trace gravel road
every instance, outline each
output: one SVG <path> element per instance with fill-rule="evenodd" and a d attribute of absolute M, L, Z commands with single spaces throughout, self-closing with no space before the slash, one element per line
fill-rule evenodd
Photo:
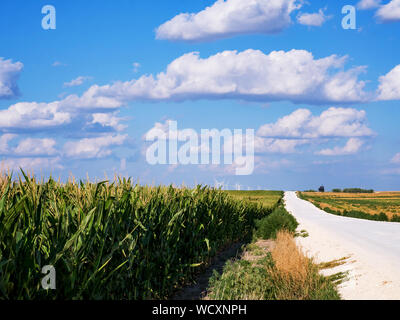
<path fill-rule="evenodd" d="M 400 223 L 388 222 L 381 222 L 343 217 L 327 213 L 319 209 L 309 202 L 299 199 L 295 192 L 287 191 L 284 198 L 287 210 L 295 216 L 300 225 L 298 230 L 306 230 L 310 236 L 303 238 L 296 238 L 304 252 L 313 257 L 319 262 L 326 262 L 345 257 L 350 257 L 345 264 L 329 270 L 325 270 L 324 273 L 330 274 L 342 271 L 348 271 L 348 280 L 339 286 L 339 290 L 343 299 L 360 299 L 364 300 L 377 299 L 400 299 Z"/>

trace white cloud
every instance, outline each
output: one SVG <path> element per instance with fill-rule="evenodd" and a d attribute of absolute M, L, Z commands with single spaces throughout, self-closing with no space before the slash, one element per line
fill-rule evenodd
<path fill-rule="evenodd" d="M 310 26 L 322 26 L 322 25 L 329 17 L 324 14 L 324 10 L 320 8 L 319 12 L 315 13 L 307 13 L 299 14 L 297 18 L 297 20 L 300 24 Z"/>
<path fill-rule="evenodd" d="M 387 4 L 380 6 L 375 15 L 379 18 L 378 19 L 384 22 L 391 22 L 400 21 L 400 0 L 392 0 Z"/>
<path fill-rule="evenodd" d="M 322 112 L 319 116 L 313 116 L 310 110 L 306 109 L 298 109 L 292 113 L 279 119 L 278 122 L 262 125 L 257 132 L 257 135 L 263 137 L 298 138 L 306 139 L 330 137 L 358 137 L 373 136 L 374 132 L 367 126 L 366 112 L 362 110 L 359 111 L 352 108 L 338 108 L 332 107 Z"/>
<path fill-rule="evenodd" d="M 64 155 L 68 157 L 75 158 L 85 159 L 96 158 L 100 158 L 108 156 L 112 153 L 111 147 L 116 146 L 122 145 L 127 138 L 127 135 L 104 135 L 104 136 L 93 138 L 88 138 L 82 139 L 78 141 L 70 141 L 64 144 Z"/>
<path fill-rule="evenodd" d="M 339 108 L 331 107 L 317 116 L 313 116 L 310 110 L 306 109 L 298 109 L 292 113 L 279 119 L 274 123 L 269 123 L 261 126 L 257 132 L 254 143 L 254 149 L 256 153 L 270 153 L 289 154 L 298 152 L 297 147 L 311 143 L 315 140 L 326 142 L 333 138 L 340 138 L 371 137 L 376 134 L 368 127 L 366 115 L 365 111 L 351 108 Z M 171 130 L 172 136 L 169 133 L 170 123 L 174 120 L 166 120 L 164 123 L 158 122 L 142 137 L 152 140 L 156 138 L 166 140 L 177 137 L 180 139 L 183 135 L 183 130 Z M 210 150 L 200 143 L 198 147 L 194 152 L 210 153 Z M 235 139 L 233 135 L 224 142 L 224 145 L 234 145 L 234 141 L 240 141 Z M 246 145 L 245 140 L 242 140 L 242 147 Z M 198 132 L 198 139 L 202 135 Z M 354 143 L 353 139 L 350 143 Z"/>
<path fill-rule="evenodd" d="M 398 153 L 391 159 L 391 163 L 400 164 L 400 153 Z"/>
<path fill-rule="evenodd" d="M 61 110 L 75 111 L 75 112 L 79 110 L 84 111 L 84 110 L 89 111 L 95 109 L 114 109 L 118 108 L 122 106 L 122 102 L 113 97 L 110 97 L 106 95 L 100 96 L 96 96 L 98 91 L 99 87 L 98 85 L 93 85 L 81 96 L 74 95 L 70 95 L 60 101 L 56 102 Z"/>
<path fill-rule="evenodd" d="M 58 104 L 55 102 L 47 104 L 48 103 L 25 102 L 21 102 L 10 106 L 8 109 L 0 110 L 0 129 L 11 128 L 46 128 L 58 126 L 69 123 L 71 120 L 71 116 L 69 113 L 58 111 Z"/>
<path fill-rule="evenodd" d="M 48 103 L 28 102 L 22 102 L 14 104 L 4 110 L 0 110 L 0 130 L 4 131 L 26 129 L 43 130 L 60 127 L 66 125 L 76 125 L 87 126 L 93 124 L 99 124 L 103 127 L 110 127 L 117 131 L 123 131 L 126 127 L 119 122 L 125 119 L 116 116 L 116 112 L 110 113 L 106 113 L 114 110 L 119 107 L 121 103 L 111 98 L 105 97 L 93 97 L 92 93 L 96 86 L 92 86 L 92 90 L 88 90 L 81 96 L 71 95 L 61 100 Z M 23 146 L 22 144 L 15 150 L 22 155 Z M 102 108 L 104 112 L 99 112 Z M 33 153 L 29 152 L 30 156 Z"/>
<path fill-rule="evenodd" d="M 68 65 L 59 61 L 55 61 L 52 65 L 54 67 L 66 66 Z"/>
<path fill-rule="evenodd" d="M 306 139 L 278 139 L 264 138 L 256 135 L 255 144 L 255 152 L 260 153 L 278 153 L 282 154 L 297 153 L 296 147 L 305 144 L 310 143 L 310 141 Z"/>
<path fill-rule="evenodd" d="M 93 86 L 81 96 L 74 95 L 70 95 L 61 100 L 48 103 L 28 102 L 21 102 L 14 104 L 3 110 L 0 110 L 0 129 L 16 129 L 20 128 L 27 129 L 44 129 L 57 127 L 68 124 L 75 120 L 80 121 L 83 113 L 87 113 L 96 112 L 93 116 L 93 123 L 99 123 L 104 126 L 110 126 L 120 130 L 124 128 L 116 122 L 123 119 L 111 115 L 109 116 L 101 115 L 107 112 L 113 111 L 122 105 L 122 103 L 113 98 L 104 96 L 94 97 L 93 94 L 97 91 L 97 86 Z M 100 110 L 104 110 L 104 112 L 97 112 Z"/>
<path fill-rule="evenodd" d="M 347 57 L 340 57 L 333 55 L 320 59 L 314 59 L 313 54 L 305 50 L 277 51 L 266 54 L 258 50 L 251 49 L 242 52 L 232 51 L 225 51 L 205 59 L 200 58 L 198 53 L 188 53 L 178 58 L 168 65 L 166 72 L 159 73 L 155 78 L 151 75 L 142 76 L 138 79 L 125 82 L 118 82 L 111 85 L 90 87 L 91 97 L 113 99 L 118 101 L 149 100 L 181 101 L 191 99 L 209 98 L 271 101 L 280 100 L 289 100 L 295 102 L 305 102 L 317 104 L 332 102 L 348 103 L 368 100 L 368 95 L 363 91 L 364 82 L 358 80 L 358 75 L 364 71 L 364 67 L 356 67 L 343 72 L 343 67 Z"/>
<path fill-rule="evenodd" d="M 207 41 L 222 38 L 230 37 L 236 35 L 254 33 L 272 34 L 280 32 L 291 24 L 291 19 L 290 14 L 295 10 L 300 8 L 300 2 L 295 0 L 271 0 L 267 1 L 263 0 L 217 0 L 213 5 L 197 13 L 183 13 L 176 16 L 158 27 L 156 31 L 156 39 L 163 39 L 185 41 Z"/>
<path fill-rule="evenodd" d="M 86 81 L 90 79 L 91 79 L 91 77 L 85 76 L 80 76 L 68 82 L 66 82 L 64 83 L 64 87 L 70 87 L 79 86 L 83 84 Z"/>
<path fill-rule="evenodd" d="M 10 141 L 16 137 L 16 135 L 14 134 L 4 134 L 0 136 L 0 154 L 4 154 L 9 152 L 9 147 L 8 145 L 9 141 Z"/>
<path fill-rule="evenodd" d="M 367 10 L 377 8 L 379 7 L 382 0 L 362 0 L 357 3 L 357 9 L 362 10 Z"/>
<path fill-rule="evenodd" d="M 342 148 L 337 148 L 323 150 L 317 153 L 322 155 L 345 154 L 350 154 L 357 151 L 355 146 L 362 141 L 358 137 L 368 137 L 376 135 L 367 125 L 366 113 L 352 108 L 339 108 L 331 107 L 317 116 L 313 116 L 310 110 L 306 109 L 298 109 L 290 114 L 279 119 L 274 123 L 269 123 L 261 126 L 257 132 L 255 147 L 256 152 L 290 153 L 294 153 L 298 152 L 297 147 L 306 144 L 310 144 L 315 140 L 322 142 L 328 142 L 333 138 L 350 138 L 346 146 Z"/>
<path fill-rule="evenodd" d="M 95 113 L 93 114 L 92 115 L 92 120 L 89 124 L 95 124 L 97 123 L 104 127 L 111 127 L 115 129 L 117 131 L 122 131 L 127 128 L 127 126 L 120 123 L 121 120 L 124 120 L 124 118 L 117 117 L 115 113 Z"/>
<path fill-rule="evenodd" d="M 55 149 L 56 141 L 53 139 L 46 138 L 42 139 L 27 138 L 19 142 L 18 146 L 13 150 L 16 155 L 33 156 L 41 156 L 45 155 L 49 156 L 57 154 L 57 150 Z"/>
<path fill-rule="evenodd" d="M 175 120 L 171 120 L 169 119 L 164 121 L 164 123 L 158 122 L 155 123 L 153 127 L 144 134 L 142 138 L 144 140 L 149 140 L 151 141 L 157 138 L 160 139 L 164 138 L 166 140 L 173 138 L 175 138 L 175 136 L 174 137 L 170 137 L 169 134 L 169 130 L 170 124 Z M 175 132 L 175 135 L 176 135 L 180 134 L 178 132 L 180 131 L 172 131 L 171 129 L 171 132 Z"/>
<path fill-rule="evenodd" d="M 380 77 L 379 80 L 380 84 L 378 90 L 378 95 L 377 100 L 399 100 L 400 98 L 400 65 L 398 65 L 395 67 L 389 72 L 385 75 Z"/>
<path fill-rule="evenodd" d="M 17 85 L 17 81 L 24 65 L 20 62 L 16 62 L 14 63 L 10 60 L 5 60 L 0 56 L 0 99 L 4 99 L 13 98 L 19 95 L 19 90 Z"/>
<path fill-rule="evenodd" d="M 357 153 L 361 148 L 364 144 L 365 143 L 361 140 L 357 138 L 350 138 L 347 142 L 345 146 L 341 147 L 335 147 L 332 149 L 325 149 L 318 152 L 317 153 L 317 154 L 327 156 L 328 156 L 349 155 Z"/>
<path fill-rule="evenodd" d="M 46 168 L 46 170 L 57 169 L 61 169 L 64 167 L 60 164 L 61 160 L 58 156 L 55 158 L 11 158 L 0 160 L 0 168 L 4 169 L 15 170 L 19 170 L 20 167 L 24 170 L 41 169 Z"/>

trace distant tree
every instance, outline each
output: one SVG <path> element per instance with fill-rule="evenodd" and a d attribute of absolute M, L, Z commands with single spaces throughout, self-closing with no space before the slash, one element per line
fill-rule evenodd
<path fill-rule="evenodd" d="M 320 192 L 325 192 L 325 190 L 324 186 L 320 186 L 319 191 Z"/>
<path fill-rule="evenodd" d="M 343 191 L 340 189 L 333 189 L 332 192 L 336 193 L 340 193 Z"/>

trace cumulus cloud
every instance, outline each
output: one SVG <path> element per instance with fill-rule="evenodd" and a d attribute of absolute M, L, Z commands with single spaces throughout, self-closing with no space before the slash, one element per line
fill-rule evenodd
<path fill-rule="evenodd" d="M 179 135 L 179 131 L 178 130 L 172 131 L 173 135 L 171 138 L 169 134 L 171 124 L 175 121 L 173 120 L 168 119 L 164 121 L 164 123 L 160 122 L 156 122 L 153 127 L 146 132 L 143 136 L 142 139 L 151 141 L 155 139 L 159 139 L 168 140 L 174 138 L 175 138 Z"/>
<path fill-rule="evenodd" d="M 317 154 L 327 156 L 328 156 L 349 155 L 357 153 L 361 148 L 364 144 L 364 143 L 361 139 L 357 138 L 350 138 L 347 142 L 345 146 L 341 147 L 335 147 L 332 149 L 325 149 L 318 152 L 317 153 Z"/>
<path fill-rule="evenodd" d="M 364 85 L 363 81 L 358 80 L 358 75 L 364 71 L 365 67 L 357 67 L 347 70 L 343 70 L 346 58 L 333 55 L 320 59 L 315 59 L 311 53 L 305 50 L 277 51 L 266 54 L 258 50 L 251 49 L 242 52 L 232 51 L 225 51 L 204 59 L 200 58 L 199 54 L 194 52 L 183 55 L 169 64 L 166 71 L 160 73 L 155 77 L 148 75 L 143 76 L 138 79 L 125 82 L 117 82 L 111 85 L 95 86 L 89 89 L 92 97 L 114 99 L 118 101 L 148 100 L 153 101 L 178 101 L 207 98 L 212 99 L 236 99 L 266 101 L 287 100 L 294 102 L 320 104 L 330 102 L 347 103 L 365 101 L 370 97 L 363 91 Z"/>
<path fill-rule="evenodd" d="M 332 107 L 315 116 L 307 109 L 298 109 L 290 114 L 279 119 L 275 122 L 262 125 L 257 131 L 254 143 L 254 151 L 259 154 L 266 153 L 291 154 L 299 152 L 298 147 L 316 142 L 321 143 L 325 143 L 338 138 L 345 138 L 349 140 L 350 145 L 340 150 L 338 148 L 331 152 L 346 152 L 350 153 L 349 148 L 354 147 L 354 143 L 360 139 L 351 139 L 352 138 L 372 137 L 376 134 L 368 127 L 366 113 L 362 110 L 358 110 L 351 108 L 338 108 Z M 170 125 L 173 120 L 167 120 L 164 122 L 158 122 L 142 137 L 151 140 L 157 138 L 166 140 L 177 137 L 181 141 L 185 137 L 184 130 L 180 130 Z M 245 147 L 245 139 L 236 141 L 233 133 L 228 138 L 224 140 L 224 151 L 226 146 L 232 146 L 238 141 Z M 203 145 L 199 144 L 197 152 L 209 153 L 211 151 Z M 198 132 L 198 138 L 203 137 Z"/>
<path fill-rule="evenodd" d="M 393 22 L 400 21 L 400 0 L 392 0 L 382 6 L 382 0 L 362 0 L 358 2 L 357 7 L 360 11 L 361 10 L 377 9 L 375 16 L 379 21 L 384 22 Z"/>
<path fill-rule="evenodd" d="M 93 86 L 81 96 L 70 95 L 61 100 L 48 103 L 28 102 L 21 102 L 14 104 L 3 110 L 0 110 L 0 130 L 17 129 L 46 129 L 60 127 L 74 122 L 81 122 L 83 117 L 87 114 L 93 114 L 93 123 L 98 123 L 104 126 L 109 126 L 119 130 L 124 128 L 118 123 L 123 118 L 118 118 L 112 115 L 106 116 L 100 114 L 113 112 L 123 104 L 113 98 L 101 96 L 97 97 L 92 96 L 97 91 L 97 86 Z"/>
<path fill-rule="evenodd" d="M 395 67 L 389 72 L 385 75 L 380 77 L 379 80 L 380 85 L 379 86 L 378 91 L 378 95 L 377 100 L 399 100 L 400 98 L 400 65 L 398 65 Z"/>
<path fill-rule="evenodd" d="M 12 151 L 17 155 L 30 156 L 42 156 L 44 155 L 49 156 L 57 154 L 57 150 L 54 148 L 56 145 L 56 140 L 47 138 L 41 139 L 28 138 L 19 142 L 18 146 Z"/>
<path fill-rule="evenodd" d="M 384 5 L 380 6 L 376 13 L 376 16 L 380 21 L 385 22 L 391 22 L 400 21 L 400 0 L 391 0 L 390 2 Z"/>
<path fill-rule="evenodd" d="M 9 152 L 9 144 L 8 146 L 9 141 L 10 141 L 16 137 L 16 135 L 14 134 L 4 134 L 0 136 L 0 154 L 4 154 Z"/>
<path fill-rule="evenodd" d="M 0 56 L 0 99 L 5 99 L 14 98 L 20 95 L 19 90 L 17 85 L 17 81 L 24 65 L 20 62 L 16 62 L 14 63 L 10 60 L 6 60 Z"/>
<path fill-rule="evenodd" d="M 122 131 L 128 127 L 122 123 L 121 125 L 121 121 L 125 119 L 124 118 L 118 117 L 115 115 L 118 113 L 96 113 L 92 114 L 92 120 L 89 124 L 98 124 L 102 126 L 103 127 L 110 127 L 116 130 L 117 131 Z"/>
<path fill-rule="evenodd" d="M 98 85 L 92 85 L 82 96 L 74 95 L 70 95 L 63 99 L 57 102 L 59 109 L 63 110 L 74 111 L 72 112 L 81 111 L 89 111 L 99 109 L 110 109 L 108 110 L 116 109 L 122 106 L 122 102 L 118 100 L 114 97 L 102 96 L 96 96 L 98 91 L 99 87 Z"/>
<path fill-rule="evenodd" d="M 257 33 L 268 34 L 272 34 L 280 32 L 286 28 L 291 24 L 291 19 L 290 14 L 301 7 L 300 1 L 292 0 L 272 0 L 268 1 L 262 0 L 217 0 L 213 5 L 197 13 L 181 13 L 157 28 L 156 33 L 156 38 L 178 41 L 208 41 L 243 34 Z"/>
<path fill-rule="evenodd" d="M 296 147 L 307 144 L 311 142 L 307 139 L 280 139 L 264 138 L 256 135 L 255 144 L 255 153 L 276 153 L 283 154 L 298 153 Z"/>
<path fill-rule="evenodd" d="M 298 23 L 309 26 L 322 26 L 325 21 L 330 18 L 328 17 L 330 16 L 326 16 L 323 9 L 321 9 L 316 13 L 303 13 L 298 15 L 297 18 Z"/>
<path fill-rule="evenodd" d="M 119 146 L 124 143 L 128 136 L 126 135 L 105 135 L 100 137 L 92 138 L 86 138 L 76 141 L 70 141 L 65 144 L 63 150 L 66 157 L 83 159 L 98 158 L 109 156 L 112 152 L 111 148 L 115 146 Z"/>
<path fill-rule="evenodd" d="M 11 129 L 20 128 L 24 129 L 33 128 L 48 128 L 69 123 L 71 120 L 71 115 L 65 112 L 59 111 L 57 102 L 49 103 L 22 102 L 10 106 L 8 109 L 0 110 L 0 129 Z"/>
<path fill-rule="evenodd" d="M 319 116 L 313 116 L 310 110 L 306 109 L 299 109 L 288 115 L 281 118 L 276 122 L 262 125 L 257 132 L 257 135 L 263 137 L 272 137 L 306 139 L 337 137 L 358 137 L 373 136 L 374 132 L 367 126 L 366 112 L 362 110 L 359 111 L 352 108 L 338 108 L 332 107 L 322 112 Z"/>
<path fill-rule="evenodd" d="M 357 152 L 363 143 L 359 138 L 375 136 L 375 133 L 367 126 L 367 120 L 365 111 L 351 108 L 339 108 L 331 107 L 320 114 L 316 116 L 312 115 L 311 111 L 307 109 L 298 109 L 290 114 L 279 119 L 274 123 L 269 123 L 261 126 L 258 130 L 255 146 L 256 152 L 263 152 L 293 153 L 297 152 L 297 147 L 302 145 L 309 144 L 316 140 L 324 142 L 328 142 L 332 139 L 341 138 L 350 138 L 346 146 L 341 148 L 326 149 L 317 153 L 322 155 L 345 154 L 349 154 Z"/>
<path fill-rule="evenodd" d="M 382 1 L 383 0 L 362 0 L 357 3 L 357 9 L 361 10 L 365 10 L 374 9 L 379 7 Z"/>
<path fill-rule="evenodd" d="M 68 82 L 66 82 L 64 83 L 64 87 L 70 87 L 79 86 L 83 84 L 86 81 L 90 79 L 91 79 L 91 77 L 85 76 L 80 76 Z"/>
<path fill-rule="evenodd" d="M 203 99 L 237 99 L 263 102 L 288 100 L 297 103 L 321 104 L 334 102 L 341 103 L 362 102 L 370 100 L 370 94 L 363 91 L 364 82 L 357 79 L 363 70 L 363 66 L 344 70 L 346 58 L 333 55 L 316 60 L 311 53 L 304 50 L 276 51 L 266 54 L 258 50 L 247 50 L 242 52 L 232 51 L 225 51 L 204 59 L 200 58 L 198 53 L 188 53 L 178 58 L 168 65 L 166 71 L 155 75 L 146 75 L 130 81 L 101 86 L 93 85 L 80 96 L 73 94 L 49 103 L 33 102 L 20 102 L 0 111 L 0 130 L 32 129 L 36 130 L 61 127 L 69 124 L 80 123 L 89 116 L 88 124 L 120 131 L 125 127 L 118 122 L 124 120 L 115 115 L 115 111 L 130 101 L 179 101 Z"/>

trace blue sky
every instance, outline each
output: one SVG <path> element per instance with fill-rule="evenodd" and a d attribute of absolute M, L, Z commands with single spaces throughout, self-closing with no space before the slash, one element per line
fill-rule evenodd
<path fill-rule="evenodd" d="M 0 63 L 0 158 L 4 166 L 15 169 L 21 166 L 46 175 L 51 173 L 64 178 L 71 174 L 80 178 L 112 176 L 117 173 L 148 184 L 213 184 L 220 182 L 232 189 L 239 183 L 243 189 L 301 189 L 316 188 L 323 183 L 328 189 L 354 186 L 388 190 L 400 190 L 400 144 L 398 121 L 400 117 L 400 60 L 400 1 L 297 1 L 293 0 L 161 1 L 14 1 L 3 0 L 1 4 Z M 151 165 L 146 161 L 144 136 L 152 127 L 165 125 L 169 119 L 177 121 L 179 129 L 255 129 L 257 138 L 255 169 L 251 175 L 235 176 L 229 166 L 167 165 Z M 44 5 L 52 5 L 56 10 L 56 30 L 44 30 L 41 25 L 44 15 L 41 11 Z M 342 8 L 345 4 L 356 7 L 356 30 L 342 28 Z"/>

